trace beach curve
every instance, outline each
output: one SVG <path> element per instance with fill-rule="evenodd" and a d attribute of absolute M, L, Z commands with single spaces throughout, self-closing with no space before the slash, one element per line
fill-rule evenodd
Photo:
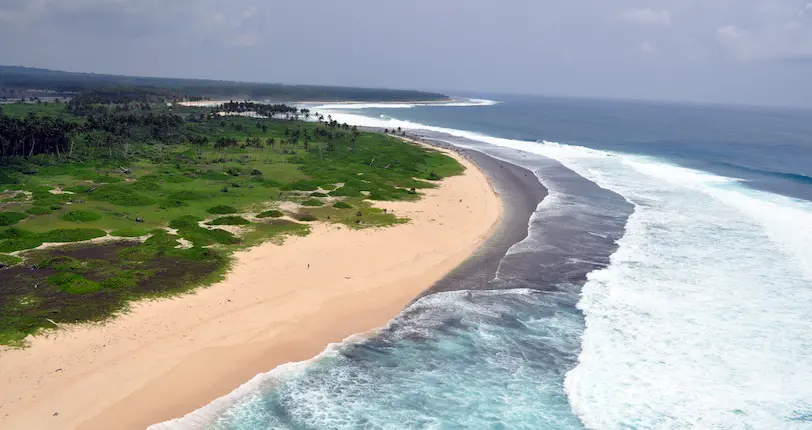
<path fill-rule="evenodd" d="M 290 238 L 284 246 L 265 244 L 237 254 L 233 271 L 221 283 L 180 298 L 138 303 L 130 313 L 101 326 L 77 326 L 33 338 L 29 349 L 0 351 L 0 371 L 5 389 L 0 395 L 0 426 L 10 428 L 138 428 L 186 414 L 227 393 L 255 375 L 287 362 L 306 360 L 320 353 L 328 344 L 384 325 L 415 297 L 464 261 L 488 238 L 502 215 L 502 204 L 482 171 L 460 155 L 448 152 L 468 168 L 463 175 L 445 179 L 438 189 L 429 190 L 419 203 L 381 202 L 378 206 L 410 219 L 410 223 L 389 228 L 359 231 L 316 223 L 310 236 Z"/>

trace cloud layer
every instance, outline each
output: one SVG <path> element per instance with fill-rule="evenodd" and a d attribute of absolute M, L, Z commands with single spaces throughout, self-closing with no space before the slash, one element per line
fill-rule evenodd
<path fill-rule="evenodd" d="M 247 0 L 0 0 L 0 62 L 79 71 L 296 83 L 381 86 L 463 92 L 523 92 L 560 95 L 812 105 L 812 87 L 807 83 L 812 70 L 812 4 L 807 0 L 659 0 L 654 7 L 638 1 L 575 0 L 564 2 L 465 0 L 412 0 L 408 2 L 369 0 L 309 0 L 304 2 Z"/>

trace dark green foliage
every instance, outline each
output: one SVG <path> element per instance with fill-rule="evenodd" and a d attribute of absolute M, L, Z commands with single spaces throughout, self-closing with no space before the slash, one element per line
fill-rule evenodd
<path fill-rule="evenodd" d="M 324 198 L 329 196 L 327 194 L 319 192 L 314 192 L 310 194 L 310 197 Z"/>
<path fill-rule="evenodd" d="M 207 224 L 212 225 L 247 225 L 251 223 L 249 221 L 239 216 L 226 216 L 224 217 L 217 218 L 207 223 Z"/>
<path fill-rule="evenodd" d="M 203 219 L 192 215 L 185 215 L 170 222 L 168 227 L 175 229 L 180 229 L 194 227 L 199 227 L 199 222 L 203 221 Z"/>
<path fill-rule="evenodd" d="M 205 199 L 211 197 L 205 194 L 193 191 L 180 191 L 172 193 L 168 196 L 170 200 L 181 200 L 179 201 L 188 200 L 200 200 Z"/>
<path fill-rule="evenodd" d="M 110 185 L 102 186 L 92 193 L 87 194 L 89 199 L 103 201 L 119 206 L 137 207 L 144 206 L 148 206 L 154 204 L 155 200 L 137 191 L 140 187 L 136 186 L 140 183 L 137 182 L 129 186 L 123 185 Z"/>
<path fill-rule="evenodd" d="M 304 206 L 313 207 L 323 206 L 325 204 L 324 203 L 318 200 L 310 199 L 300 203 Z"/>
<path fill-rule="evenodd" d="M 273 218 L 277 218 L 281 217 L 285 214 L 284 213 L 278 210 L 269 210 L 261 213 L 257 215 L 257 218 L 266 218 L 270 217 Z"/>
<path fill-rule="evenodd" d="M 429 174 L 427 177 L 428 180 L 438 181 L 442 179 L 442 177 L 437 174 L 433 171 L 429 173 Z"/>
<path fill-rule="evenodd" d="M 298 220 L 300 221 L 304 221 L 308 222 L 312 221 L 316 221 L 317 219 L 313 214 L 306 212 L 302 212 L 298 213 L 295 213 L 293 217 Z"/>
<path fill-rule="evenodd" d="M 253 176 L 262 176 L 263 174 L 263 172 L 261 170 L 257 169 L 252 169 L 250 173 L 252 177 Z"/>
<path fill-rule="evenodd" d="M 39 268 L 51 268 L 58 271 L 81 271 L 83 268 L 82 262 L 72 257 L 63 255 L 61 256 L 57 256 L 43 261 L 39 263 Z"/>
<path fill-rule="evenodd" d="M 7 229 L 0 231 L 0 252 L 11 252 L 35 248 L 43 244 L 43 242 L 40 235 L 32 232 L 12 227 Z"/>
<path fill-rule="evenodd" d="M 297 181 L 282 187 L 283 190 L 312 191 L 319 189 L 319 184 L 308 181 Z"/>
<path fill-rule="evenodd" d="M 44 215 L 52 213 L 53 211 L 50 207 L 42 206 L 33 206 L 25 211 L 25 212 L 31 215 Z"/>
<path fill-rule="evenodd" d="M 24 213 L 12 212 L 2 212 L 0 215 L 0 226 L 9 226 L 15 224 L 24 219 L 28 217 L 28 215 Z"/>
<path fill-rule="evenodd" d="M 235 176 L 235 177 L 240 176 L 243 174 L 242 169 L 235 167 L 231 167 L 233 168 L 229 168 L 226 172 L 228 175 Z"/>
<path fill-rule="evenodd" d="M 344 209 L 350 209 L 353 207 L 352 206 L 345 202 L 340 201 L 333 204 L 334 209 L 335 208 Z"/>
<path fill-rule="evenodd" d="M 58 229 L 50 231 L 40 235 L 41 240 L 44 242 L 49 242 L 64 243 L 85 241 L 100 237 L 106 236 L 106 232 L 100 229 L 84 228 L 79 228 L 75 229 Z"/>
<path fill-rule="evenodd" d="M 218 205 L 207 209 L 207 212 L 211 214 L 233 214 L 238 212 L 238 210 L 237 209 L 227 205 Z"/>
<path fill-rule="evenodd" d="M 75 210 L 64 213 L 59 218 L 65 221 L 78 222 L 90 222 L 99 220 L 102 216 L 96 212 L 81 210 Z"/>

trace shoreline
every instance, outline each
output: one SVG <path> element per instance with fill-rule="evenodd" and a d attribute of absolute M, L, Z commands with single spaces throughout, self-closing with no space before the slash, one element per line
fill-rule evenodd
<path fill-rule="evenodd" d="M 224 281 L 179 298 L 135 303 L 131 312 L 102 325 L 80 325 L 34 337 L 26 349 L 0 351 L 0 375 L 5 389 L 0 395 L 0 428 L 141 428 L 189 413 L 230 392 L 251 378 L 285 363 L 311 359 L 330 344 L 383 326 L 411 301 L 466 260 L 491 236 L 503 213 L 502 203 L 484 174 L 474 163 L 453 152 L 446 151 L 468 168 L 463 175 L 447 178 L 418 202 L 380 202 L 377 206 L 411 218 L 408 224 L 382 229 L 352 230 L 338 226 L 315 224 L 311 236 L 289 238 L 283 246 L 264 244 L 237 254 L 234 267 Z"/>

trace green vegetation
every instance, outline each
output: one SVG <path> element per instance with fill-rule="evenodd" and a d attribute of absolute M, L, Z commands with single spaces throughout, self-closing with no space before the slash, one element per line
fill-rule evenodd
<path fill-rule="evenodd" d="M 122 76 L 67 72 L 15 66 L 0 66 L 0 87 L 10 91 L 23 91 L 33 88 L 52 91 L 57 95 L 62 92 L 82 91 L 88 100 L 96 103 L 115 102 L 134 99 L 152 102 L 159 102 L 187 98 L 191 100 L 199 100 L 203 97 L 232 98 L 236 96 L 252 99 L 339 101 L 345 100 L 374 101 L 449 100 L 444 94 L 417 91 L 305 85 L 293 85 L 168 78 Z"/>
<path fill-rule="evenodd" d="M 10 255 L 2 254 L 0 254 L 0 265 L 3 265 L 7 267 L 13 266 L 18 264 L 22 262 L 22 258 Z"/>
<path fill-rule="evenodd" d="M 372 205 L 375 200 L 419 200 L 420 190 L 437 186 L 426 180 L 460 174 L 463 166 L 441 153 L 380 134 L 364 132 L 309 111 L 286 106 L 233 102 L 218 109 L 236 113 L 259 111 L 273 119 L 215 115 L 217 110 L 154 104 L 154 94 L 111 92 L 86 94 L 67 103 L 21 103 L 0 105 L 0 262 L 10 267 L 0 270 L 0 344 L 19 344 L 26 335 L 56 324 L 102 320 L 123 311 L 131 301 L 182 293 L 217 280 L 224 274 L 234 251 L 268 241 L 280 243 L 289 235 L 308 235 L 311 221 L 338 223 L 354 228 L 383 227 L 407 221 Z M 293 204 L 301 205 L 299 212 L 286 213 L 296 221 L 279 219 L 287 214 L 279 209 L 263 211 L 250 221 L 236 214 Z M 93 245 L 81 243 L 108 234 L 117 241 Z M 7 254 L 19 251 L 33 270 L 20 266 L 21 258 Z M 238 235 L 217 227 L 239 225 Z M 36 250 L 43 243 L 72 244 Z M 295 121 L 303 117 L 316 119 L 310 122 Z"/>
<path fill-rule="evenodd" d="M 309 199 L 302 202 L 302 206 L 316 207 L 325 205 L 324 204 L 324 203 L 318 200 L 313 199 Z"/>
<path fill-rule="evenodd" d="M 278 218 L 284 216 L 284 213 L 278 210 L 269 210 L 258 214 L 256 218 Z"/>
<path fill-rule="evenodd" d="M 15 224 L 29 216 L 25 213 L 13 212 L 4 212 L 0 214 L 0 226 L 7 226 Z"/>
<path fill-rule="evenodd" d="M 238 210 L 230 206 L 226 205 L 220 205 L 218 206 L 212 207 L 206 210 L 209 214 L 233 214 L 238 212 Z"/>
<path fill-rule="evenodd" d="M 96 212 L 80 210 L 73 211 L 67 212 L 61 215 L 60 218 L 65 221 L 84 222 L 89 222 L 96 221 L 102 218 L 102 216 Z"/>
<path fill-rule="evenodd" d="M 237 226 L 250 224 L 250 222 L 244 218 L 239 216 L 227 216 L 223 217 L 217 218 L 207 223 L 209 225 L 233 225 Z"/>

